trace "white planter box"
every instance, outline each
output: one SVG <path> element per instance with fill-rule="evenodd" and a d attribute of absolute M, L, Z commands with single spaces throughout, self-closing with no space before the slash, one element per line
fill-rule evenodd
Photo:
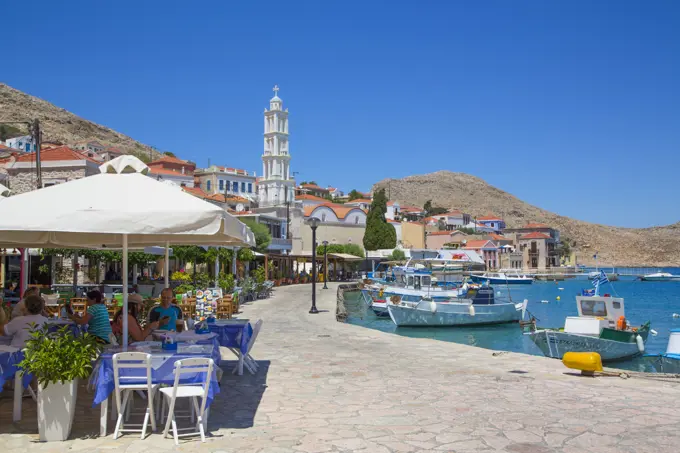
<path fill-rule="evenodd" d="M 39 435 L 40 441 L 62 441 L 67 440 L 70 434 L 76 408 L 77 390 L 78 381 L 76 380 L 66 383 L 53 383 L 44 388 L 39 384 L 37 399 L 38 421 Z"/>

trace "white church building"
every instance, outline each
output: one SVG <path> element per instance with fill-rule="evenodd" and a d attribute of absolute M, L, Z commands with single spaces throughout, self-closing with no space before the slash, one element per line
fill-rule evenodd
<path fill-rule="evenodd" d="M 270 108 L 264 110 L 264 151 L 262 156 L 263 166 L 262 176 L 258 179 L 258 195 L 260 207 L 285 206 L 288 201 L 292 204 L 295 200 L 295 184 L 290 167 L 289 134 L 288 109 L 283 110 L 283 102 L 278 96 L 279 87 L 275 86 L 273 90 L 275 94 L 270 101 Z"/>

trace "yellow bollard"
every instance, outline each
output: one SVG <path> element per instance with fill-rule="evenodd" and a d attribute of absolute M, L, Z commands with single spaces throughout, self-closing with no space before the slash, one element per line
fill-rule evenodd
<path fill-rule="evenodd" d="M 582 375 L 590 376 L 594 376 L 594 372 L 603 370 L 601 356 L 595 352 L 568 352 L 564 354 L 562 361 L 565 366 L 571 369 L 580 370 Z"/>

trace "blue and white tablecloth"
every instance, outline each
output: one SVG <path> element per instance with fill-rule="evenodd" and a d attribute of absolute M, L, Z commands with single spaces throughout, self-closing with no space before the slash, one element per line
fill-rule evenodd
<path fill-rule="evenodd" d="M 236 320 L 217 320 L 216 322 L 207 324 L 212 332 L 216 333 L 218 341 L 220 346 L 230 348 L 238 348 L 244 356 L 248 351 L 248 344 L 254 330 L 248 320 Z"/>
<path fill-rule="evenodd" d="M 129 346 L 128 351 L 144 352 L 152 354 L 152 383 L 173 386 L 175 380 L 174 371 L 174 365 L 177 360 L 200 357 L 211 357 L 215 362 L 210 381 L 207 403 L 208 406 L 220 391 L 216 371 L 219 362 L 220 354 L 216 336 L 204 343 L 178 342 L 178 351 L 161 350 L 159 342 L 138 342 Z M 114 391 L 113 354 L 123 351 L 121 347 L 106 349 L 98 360 L 93 373 L 92 383 L 95 389 L 95 396 L 92 406 L 97 406 L 107 398 Z M 196 384 L 205 382 L 205 373 L 196 373 L 192 374 L 182 374 L 181 384 Z M 142 376 L 147 372 L 143 369 L 123 369 L 121 374 L 125 376 L 133 376 L 138 375 Z M 140 384 L 146 384 L 146 379 L 140 379 Z"/>
<path fill-rule="evenodd" d="M 6 381 L 14 379 L 15 373 L 19 370 L 18 365 L 24 358 L 23 352 L 17 348 L 15 348 L 8 346 L 0 345 L 0 392 L 1 392 Z M 23 387 L 26 388 L 30 383 L 32 379 L 32 375 L 28 374 L 25 374 L 22 379 Z"/>
<path fill-rule="evenodd" d="M 52 318 L 47 321 L 50 332 L 55 332 L 65 326 L 69 326 L 74 336 L 77 336 L 84 332 L 88 332 L 87 331 L 88 324 L 80 325 L 76 324 L 73 320 L 56 319 Z"/>

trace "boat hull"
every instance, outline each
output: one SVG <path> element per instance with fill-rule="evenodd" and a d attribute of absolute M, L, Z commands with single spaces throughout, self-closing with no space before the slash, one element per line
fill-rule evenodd
<path fill-rule="evenodd" d="M 486 277 L 474 275 L 471 275 L 470 278 L 473 282 L 477 283 L 481 283 L 500 284 L 500 285 L 509 284 L 516 285 L 521 284 L 525 285 L 532 284 L 533 280 L 528 278 L 524 279 L 516 279 L 510 278 L 506 279 L 500 278 Z"/>
<path fill-rule="evenodd" d="M 388 304 L 389 315 L 393 322 L 398 326 L 429 327 L 442 326 L 463 326 L 496 324 L 518 322 L 521 317 L 521 310 L 514 304 L 502 304 L 474 305 L 475 315 L 470 314 L 470 305 L 463 303 L 436 303 L 436 309 L 433 313 L 430 307 L 431 302 L 421 302 L 414 306 Z"/>
<path fill-rule="evenodd" d="M 644 276 L 640 278 L 643 281 L 673 281 L 677 282 L 680 281 L 680 276 L 672 277 L 649 277 Z"/>
<path fill-rule="evenodd" d="M 657 355 L 647 355 L 643 356 L 644 361 L 658 373 L 680 374 L 680 355 L 674 354 L 661 354 Z"/>
<path fill-rule="evenodd" d="M 639 355 L 641 354 L 636 343 L 628 343 L 610 340 L 584 335 L 572 334 L 558 331 L 546 330 L 540 330 L 529 334 L 530 338 L 543 353 L 547 357 L 562 359 L 563 355 L 567 352 L 597 352 L 601 357 L 602 361 L 612 361 L 625 359 Z"/>

